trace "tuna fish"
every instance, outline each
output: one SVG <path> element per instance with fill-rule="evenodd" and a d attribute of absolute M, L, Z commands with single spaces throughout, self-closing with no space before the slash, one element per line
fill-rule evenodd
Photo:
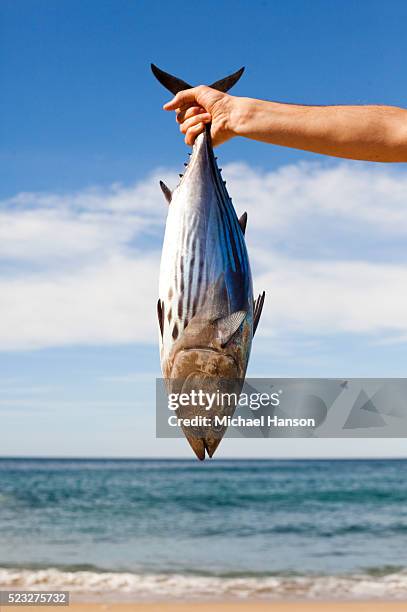
<path fill-rule="evenodd" d="M 184 172 L 177 187 L 172 191 L 161 181 L 161 188 L 169 205 L 161 260 L 157 311 L 158 317 L 161 365 L 168 392 L 175 394 L 197 392 L 212 394 L 212 405 L 201 406 L 191 401 L 177 409 L 177 416 L 183 421 L 192 417 L 208 417 L 195 427 L 183 426 L 183 431 L 198 458 L 204 460 L 206 451 L 211 458 L 226 429 L 221 417 L 233 415 L 244 381 L 253 337 L 259 321 L 265 297 L 264 291 L 254 302 L 250 266 L 244 237 L 247 219 L 246 212 L 238 219 L 212 149 L 209 124 L 203 133 L 197 137 Z M 153 72 L 160 82 L 174 94 L 192 86 L 152 65 Z M 227 92 L 243 74 L 243 69 L 212 84 L 213 88 Z"/>

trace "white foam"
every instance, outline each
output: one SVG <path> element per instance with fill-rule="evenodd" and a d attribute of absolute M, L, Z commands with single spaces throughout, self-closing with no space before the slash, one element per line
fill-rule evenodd
<path fill-rule="evenodd" d="M 281 576 L 263 577 L 225 577 L 172 574 L 140 574 L 121 572 L 62 571 L 54 568 L 39 570 L 0 568 L 0 589 L 4 590 L 8 589 L 67 590 L 81 598 L 110 597 L 135 599 L 183 598 L 187 599 L 220 598 L 258 598 L 281 599 L 291 598 L 318 599 L 330 598 L 349 599 L 407 599 L 407 570 L 377 577 L 366 574 L 358 574 L 342 576 L 314 576 L 292 577 Z"/>

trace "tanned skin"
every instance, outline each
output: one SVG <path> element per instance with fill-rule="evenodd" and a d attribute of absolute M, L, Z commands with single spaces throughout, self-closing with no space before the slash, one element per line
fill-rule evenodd
<path fill-rule="evenodd" d="M 407 110 L 399 107 L 372 105 L 350 106 L 307 106 L 279 103 L 233 96 L 217 91 L 206 86 L 199 86 L 178 93 L 171 101 L 164 105 L 165 110 L 174 111 L 187 145 L 192 146 L 196 138 L 204 129 L 205 123 L 212 122 L 211 131 L 213 145 L 217 146 L 236 136 L 241 136 L 268 143 L 341 158 L 379 162 L 407 162 Z"/>

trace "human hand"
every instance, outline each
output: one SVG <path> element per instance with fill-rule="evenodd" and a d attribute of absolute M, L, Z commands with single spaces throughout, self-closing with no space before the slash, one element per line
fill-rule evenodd
<path fill-rule="evenodd" d="M 185 136 L 185 144 L 192 146 L 197 136 L 204 131 L 206 124 L 211 122 L 211 135 L 213 147 L 225 142 L 235 135 L 232 125 L 232 118 L 234 102 L 234 97 L 206 86 L 203 85 L 179 92 L 172 100 L 164 105 L 163 109 L 169 111 L 174 110 L 176 113 L 176 119 L 180 126 L 180 130 Z"/>

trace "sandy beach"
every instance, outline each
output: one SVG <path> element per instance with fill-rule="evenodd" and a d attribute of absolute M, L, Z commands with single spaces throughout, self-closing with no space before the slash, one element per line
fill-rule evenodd
<path fill-rule="evenodd" d="M 100 604 L 90 603 L 72 604 L 69 608 L 71 612 L 202 612 L 210 610 L 212 612 L 405 612 L 407 608 L 407 602 L 367 601 L 359 602 L 324 602 L 320 601 L 294 602 L 260 602 L 256 601 L 215 603 L 210 601 L 198 603 L 182 603 L 178 602 L 170 603 L 116 603 Z M 47 607 L 48 612 L 57 612 L 64 608 L 51 606 Z M 12 610 L 16 607 L 2 606 L 1 611 Z"/>

